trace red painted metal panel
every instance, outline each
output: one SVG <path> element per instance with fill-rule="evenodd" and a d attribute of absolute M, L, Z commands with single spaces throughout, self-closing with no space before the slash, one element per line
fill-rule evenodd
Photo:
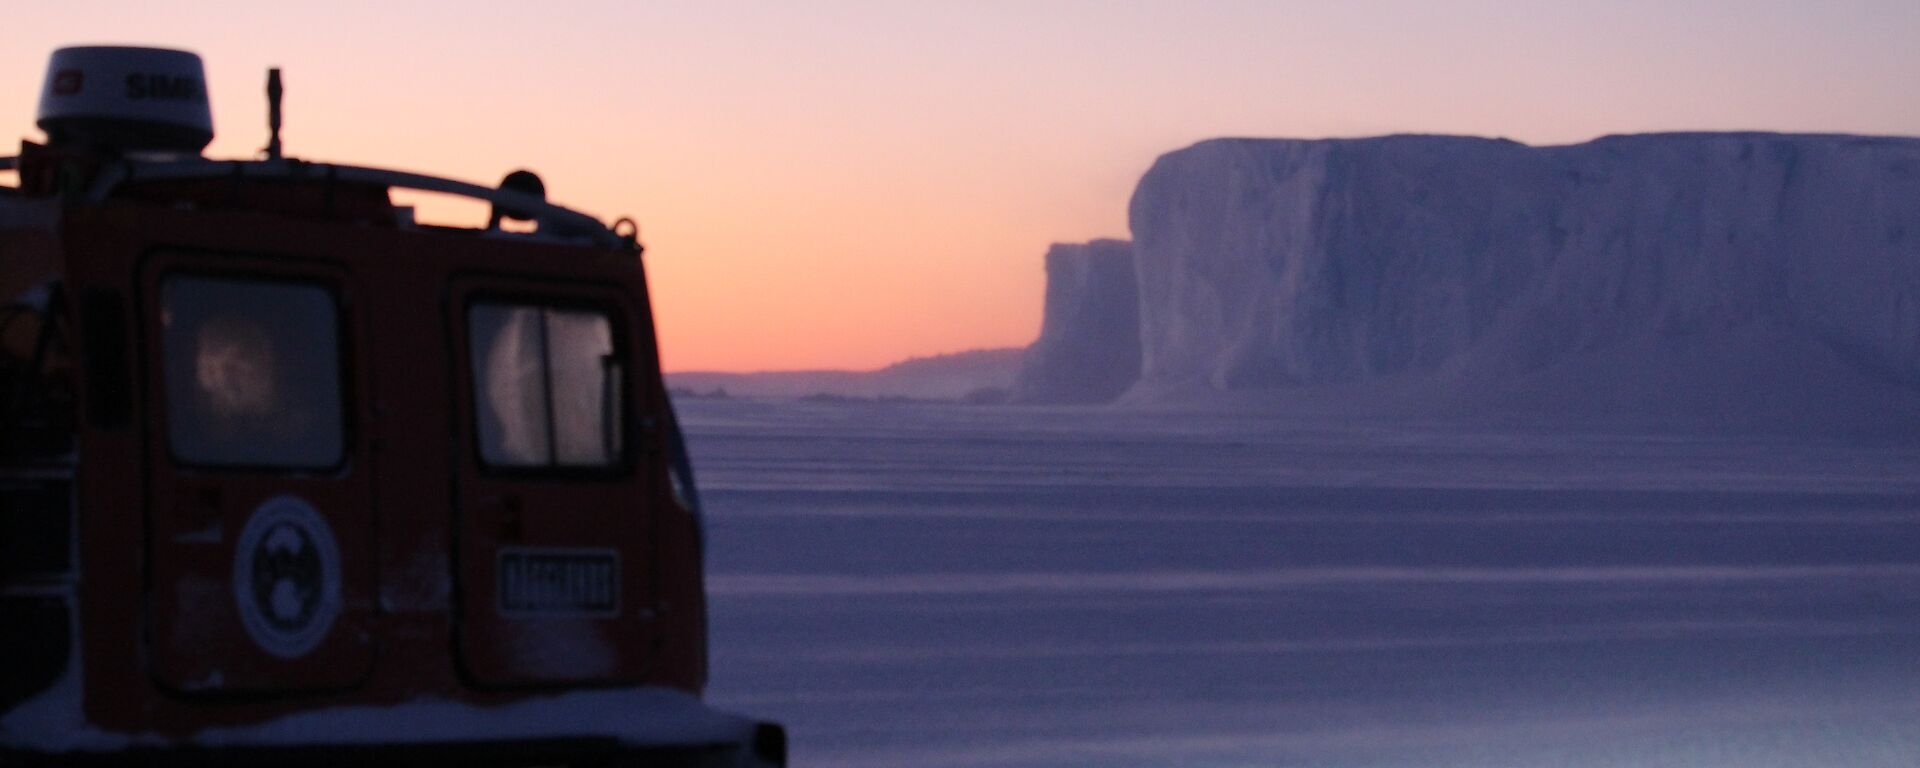
<path fill-rule="evenodd" d="M 367 334 L 353 279 L 338 263 L 275 252 L 285 246 L 271 236 L 219 253 L 186 245 L 149 250 L 144 256 L 139 297 L 143 372 L 151 415 L 146 443 L 148 482 L 147 638 L 153 673 L 161 685 L 181 694 L 350 689 L 368 675 L 377 643 L 373 633 L 375 554 L 372 479 L 376 470 L 364 426 L 372 423 L 364 366 L 356 364 Z M 338 361 L 339 390 L 341 445 L 335 456 L 290 467 L 254 466 L 248 457 L 214 463 L 180 455 L 179 435 L 192 429 L 164 404 L 186 398 L 182 381 L 168 377 L 166 355 L 194 354 L 194 348 L 170 348 L 162 337 L 167 313 L 182 314 L 193 308 L 162 306 L 163 286 L 183 280 L 221 281 L 233 286 L 302 286 L 330 295 L 337 315 Z M 229 375 L 219 369 L 222 350 L 206 348 L 188 378 Z M 282 361 L 294 351 L 274 351 Z M 280 422 L 297 417 L 283 411 Z"/>
<path fill-rule="evenodd" d="M 457 481 L 454 524 L 458 618 L 456 641 L 461 666 L 476 684 L 487 686 L 548 685 L 567 682 L 642 682 L 650 671 L 661 636 L 658 563 L 653 547 L 662 489 L 657 446 L 646 445 L 645 431 L 627 428 L 624 449 L 603 466 L 567 466 L 556 447 L 549 446 L 553 466 L 512 466 L 488 460 L 481 449 L 480 412 L 489 407 L 484 386 L 475 374 L 488 350 L 475 348 L 476 306 L 565 313 L 610 321 L 614 354 L 624 362 L 619 411 L 627 415 L 646 398 L 650 377 L 632 377 L 635 358 L 651 363 L 650 330 L 637 318 L 638 307 L 631 294 L 612 287 L 525 275 L 474 275 L 458 279 L 447 306 L 456 419 L 453 473 Z"/>
<path fill-rule="evenodd" d="M 493 703 L 570 686 L 641 683 L 698 691 L 704 682 L 704 618 L 696 522 L 671 500 L 661 428 L 668 417 L 641 266 L 632 253 L 438 230 L 401 230 L 238 210 L 190 210 L 142 203 L 69 208 L 63 229 L 67 290 L 121 297 L 128 303 L 129 368 L 140 372 L 129 404 L 130 424 L 114 430 L 83 426 L 77 484 L 82 547 L 80 630 L 88 717 L 110 731 L 182 734 L 208 727 L 249 723 L 316 707 L 393 703 L 423 696 Z M 329 286 L 339 299 L 347 461 L 332 473 L 207 471 L 174 465 L 166 453 L 164 383 L 154 369 L 153 291 L 166 270 L 265 272 Z M 636 426 L 629 444 L 632 466 L 613 479 L 574 483 L 488 472 L 476 462 L 464 303 L 480 295 L 535 297 L 611 308 L 628 361 L 624 392 Z M 343 609 L 326 642 L 291 660 L 259 649 L 240 620 L 231 581 L 237 537 L 262 503 L 279 495 L 297 495 L 327 516 L 341 551 Z M 622 599 L 616 618 L 508 618 L 497 611 L 498 551 L 514 547 L 614 549 L 620 554 Z M 595 644 L 609 654 L 591 664 L 529 665 L 519 649 L 543 641 L 540 625 Z M 204 535 L 208 516 L 222 521 L 222 544 L 208 544 Z M 519 498 L 521 521 L 516 532 L 504 506 L 509 496 Z"/>

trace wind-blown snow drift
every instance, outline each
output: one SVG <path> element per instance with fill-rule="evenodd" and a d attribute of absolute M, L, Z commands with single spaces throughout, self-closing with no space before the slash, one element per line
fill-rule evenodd
<path fill-rule="evenodd" d="M 1458 137 L 1404 136 L 1351 140 L 1216 140 L 1164 155 L 1138 184 L 1130 209 L 1141 295 L 1142 393 L 1312 387 L 1386 381 L 1421 382 L 1405 391 L 1559 408 L 1571 404 L 1613 411 L 1749 412 L 1756 401 L 1795 411 L 1807 400 L 1845 398 L 1869 411 L 1892 407 L 1913 410 L 1920 379 L 1920 140 L 1819 135 L 1671 134 L 1605 138 L 1582 145 L 1534 148 L 1508 141 Z"/>

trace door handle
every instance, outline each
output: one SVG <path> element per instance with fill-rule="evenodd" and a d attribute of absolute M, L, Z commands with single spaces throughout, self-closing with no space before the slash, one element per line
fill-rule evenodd
<path fill-rule="evenodd" d="M 172 519 L 161 527 L 172 530 L 171 541 L 176 544 L 219 544 L 223 537 L 223 494 L 220 488 L 212 485 L 198 486 L 188 484 L 176 489 L 174 500 L 169 512 Z"/>
<path fill-rule="evenodd" d="M 217 521 L 220 517 L 224 505 L 222 490 L 217 486 L 199 486 L 187 485 L 177 490 L 172 512 L 176 517 L 188 523 L 201 524 Z"/>
<path fill-rule="evenodd" d="M 488 497 L 480 501 L 483 515 L 491 520 L 499 529 L 503 538 L 512 541 L 524 539 L 523 501 L 519 494 L 507 493 L 496 496 Z"/>

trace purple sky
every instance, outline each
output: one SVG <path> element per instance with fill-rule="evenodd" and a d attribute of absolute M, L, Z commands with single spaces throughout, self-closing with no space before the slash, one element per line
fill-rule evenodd
<path fill-rule="evenodd" d="M 438 3 L 338 2 L 291 8 L 264 2 L 139 3 L 68 0 L 9 8 L 9 44 L 0 50 L 0 116 L 27 138 L 47 52 L 65 43 L 120 42 L 191 48 L 206 58 L 216 103 L 216 156 L 250 155 L 264 143 L 260 82 L 269 64 L 288 69 L 288 152 L 307 158 L 387 165 L 489 182 L 517 166 L 541 171 L 556 199 L 607 217 L 632 214 L 644 227 L 668 366 L 675 368 L 873 367 L 914 354 L 1027 343 L 1038 329 L 1042 254 L 1050 241 L 1126 235 L 1125 206 L 1133 184 L 1157 154 L 1218 135 L 1315 137 L 1422 131 L 1504 136 L 1531 143 L 1567 143 L 1615 132 L 1750 129 L 1920 135 L 1920 2 L 1846 2 L 1174 2 Z"/>

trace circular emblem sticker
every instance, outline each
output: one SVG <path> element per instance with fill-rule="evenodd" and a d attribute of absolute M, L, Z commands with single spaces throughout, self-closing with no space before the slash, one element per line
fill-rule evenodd
<path fill-rule="evenodd" d="M 311 652 L 325 637 L 341 608 L 341 581 L 339 549 L 327 523 L 310 503 L 293 496 L 279 496 L 265 501 L 252 513 L 237 542 L 233 573 L 233 588 L 243 626 L 259 647 L 280 658 L 296 658 Z"/>

